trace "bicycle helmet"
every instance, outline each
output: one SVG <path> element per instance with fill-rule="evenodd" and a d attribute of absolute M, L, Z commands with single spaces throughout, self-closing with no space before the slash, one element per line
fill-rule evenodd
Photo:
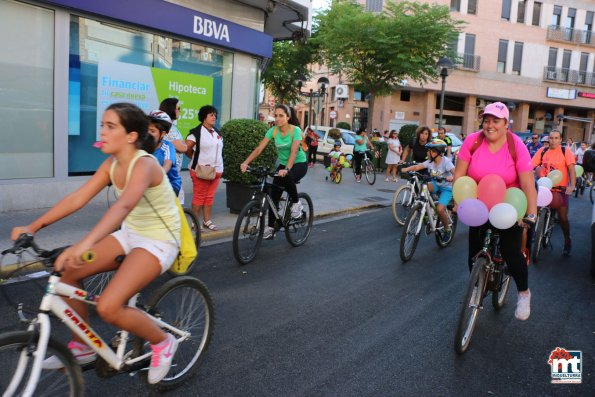
<path fill-rule="evenodd" d="M 336 140 L 334 143 L 334 146 L 340 146 L 338 147 L 342 146 L 342 142 L 340 140 Z"/>
<path fill-rule="evenodd" d="M 435 138 L 429 142 L 424 146 L 428 149 L 434 149 L 440 153 L 444 153 L 447 147 L 447 146 L 446 142 L 441 139 Z"/>
<path fill-rule="evenodd" d="M 166 112 L 159 110 L 155 110 L 150 112 L 148 116 L 151 121 L 159 123 L 165 130 L 165 131 L 169 132 L 170 129 L 173 123 L 170 117 Z"/>

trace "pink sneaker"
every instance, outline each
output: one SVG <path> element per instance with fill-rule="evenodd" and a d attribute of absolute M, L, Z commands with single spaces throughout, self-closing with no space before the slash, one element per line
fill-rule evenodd
<path fill-rule="evenodd" d="M 68 344 L 68 348 L 71 352 L 78 363 L 78 364 L 82 365 L 90 363 L 96 360 L 98 354 L 88 346 L 82 343 L 75 341 L 70 341 Z M 55 356 L 50 356 L 42 362 L 42 368 L 47 370 L 51 370 L 60 369 L 64 367 L 62 361 Z"/>
<path fill-rule="evenodd" d="M 172 364 L 173 358 L 178 346 L 178 341 L 173 335 L 168 333 L 165 341 L 163 341 L 156 345 L 150 345 L 153 352 L 150 367 L 148 373 L 148 384 L 155 384 L 161 381 L 166 376 L 170 369 Z"/>

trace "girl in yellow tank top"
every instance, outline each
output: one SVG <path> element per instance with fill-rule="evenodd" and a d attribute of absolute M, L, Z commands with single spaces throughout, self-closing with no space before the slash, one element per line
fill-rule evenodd
<path fill-rule="evenodd" d="M 11 236 L 13 240 L 23 233 L 34 234 L 44 227 L 52 224 L 80 209 L 112 182 L 119 197 L 90 232 L 79 241 L 65 250 L 55 262 L 55 270 L 62 270 L 62 281 L 79 288 L 83 279 L 94 274 L 114 270 L 118 270 L 103 292 L 97 306 L 97 312 L 104 321 L 150 342 L 154 351 L 148 376 L 150 384 L 159 382 L 168 372 L 178 343 L 173 336 L 162 331 L 140 311 L 126 306 L 128 299 L 138 292 L 171 266 L 178 253 L 181 222 L 175 201 L 175 195 L 163 170 L 157 161 L 142 149 L 152 150 L 155 144 L 154 140 L 148 132 L 148 118 L 137 106 L 126 103 L 116 103 L 108 107 L 102 117 L 101 139 L 102 151 L 110 156 L 84 185 L 64 198 L 46 213 L 29 225 L 14 228 Z M 95 358 L 93 351 L 74 336 L 73 341 L 69 346 L 78 362 L 90 362 Z M 69 304 L 88 322 L 87 305 L 69 299 Z M 96 254 L 96 259 L 91 263 L 84 263 L 81 255 L 92 249 Z M 117 262 L 116 257 L 126 255 L 122 263 Z"/>

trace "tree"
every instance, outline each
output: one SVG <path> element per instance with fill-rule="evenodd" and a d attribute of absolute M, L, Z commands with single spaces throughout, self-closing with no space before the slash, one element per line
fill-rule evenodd
<path fill-rule="evenodd" d="M 333 2 L 332 7 L 316 16 L 318 30 L 311 40 L 319 47 L 320 54 L 333 73 L 342 72 L 355 87 L 370 93 L 368 115 L 372 117 L 375 97 L 390 95 L 399 85 L 401 81 L 408 78 L 421 83 L 436 81 L 438 74 L 435 65 L 438 59 L 447 54 L 447 47 L 456 37 L 463 22 L 451 19 L 449 7 L 404 1 L 400 2 L 389 1 L 382 13 L 376 14 L 364 11 L 362 5 L 351 2 Z"/>
<path fill-rule="evenodd" d="M 267 89 L 269 89 L 279 102 L 291 104 L 299 101 L 299 91 L 295 81 L 307 78 L 310 74 L 308 66 L 312 61 L 315 50 L 314 46 L 308 43 L 294 43 L 290 41 L 278 41 L 273 43 L 273 54 L 270 62 L 266 70 L 262 76 L 262 81 Z"/>

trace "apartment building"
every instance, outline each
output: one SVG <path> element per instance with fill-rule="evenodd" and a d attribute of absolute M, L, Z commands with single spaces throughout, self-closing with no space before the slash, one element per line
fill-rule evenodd
<path fill-rule="evenodd" d="M 511 111 L 511 123 L 514 131 L 546 132 L 556 127 L 561 128 L 565 136 L 577 140 L 594 141 L 595 95 L 595 36 L 593 32 L 595 1 L 551 0 L 440 0 L 431 2 L 450 6 L 452 17 L 467 22 L 455 43 L 451 44 L 459 55 L 455 67 L 446 79 L 443 124 L 454 132 L 472 132 L 479 127 L 479 114 L 489 102 L 500 101 L 506 103 Z M 316 80 L 322 76 L 327 76 L 331 83 L 319 112 L 311 111 L 307 99 L 298 108 L 303 121 L 312 118 L 316 124 L 332 125 L 339 121 L 349 122 L 355 130 L 359 127 L 389 129 L 412 123 L 434 126 L 438 125 L 441 81 L 422 85 L 412 81 L 403 81 L 400 87 L 390 96 L 376 98 L 374 115 L 367 116 L 366 93 L 355 91 L 345 76 L 329 75 L 325 67 L 315 65 L 309 87 L 316 91 Z M 382 0 L 360 1 L 368 11 L 377 12 L 381 10 Z"/>

